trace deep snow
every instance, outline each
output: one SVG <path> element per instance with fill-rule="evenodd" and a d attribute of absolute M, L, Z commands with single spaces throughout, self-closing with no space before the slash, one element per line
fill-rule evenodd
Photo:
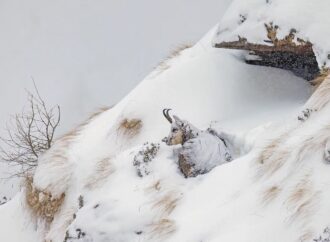
<path fill-rule="evenodd" d="M 330 31 L 328 27 L 330 23 L 330 19 L 328 16 L 328 11 L 330 7 L 330 2 L 327 0 L 310 1 L 306 0 L 248 0 L 234 0 L 221 21 L 214 42 L 217 43 L 224 41 L 231 41 L 238 40 L 238 36 L 247 38 L 249 42 L 253 43 L 266 44 L 267 33 L 264 25 L 272 23 L 279 26 L 278 35 L 280 39 L 289 34 L 291 29 L 297 30 L 295 41 L 298 45 L 297 38 L 311 42 L 320 68 L 324 67 L 329 67 L 330 63 L 329 56 L 330 45 L 327 37 L 330 36 Z"/>
<path fill-rule="evenodd" d="M 329 223 L 327 215 L 330 211 L 328 189 L 330 182 L 328 171 L 329 167 L 323 157 L 329 133 L 329 78 L 312 96 L 312 88 L 307 82 L 286 71 L 270 68 L 245 65 L 243 52 L 212 49 L 213 39 L 219 26 L 215 26 L 205 37 L 192 48 L 182 51 L 180 55 L 167 62 L 170 68 L 163 70 L 159 67 L 142 81 L 135 89 L 113 108 L 95 117 L 71 136 L 59 140 L 40 160 L 34 179 L 36 188 L 50 192 L 56 197 L 66 194 L 64 203 L 49 228 L 44 227 L 41 218 L 33 220 L 25 207 L 24 190 L 12 201 L 0 208 L 5 215 L 0 217 L 0 224 L 6 223 L 7 229 L 0 232 L 0 241 L 18 242 L 19 235 L 28 242 L 35 242 L 43 236 L 47 241 L 62 242 L 66 235 L 67 241 L 174 241 L 249 241 L 253 242 L 262 241 L 311 241 L 318 236 Z M 217 167 L 210 172 L 195 178 L 185 179 L 180 172 L 177 164 L 176 147 L 169 147 L 159 141 L 169 133 L 170 126 L 162 115 L 162 108 L 172 108 L 176 114 L 203 130 L 211 126 L 225 130 L 242 139 L 251 151 L 229 163 Z M 147 165 L 148 172 L 140 177 L 133 160 L 144 147 L 145 142 L 160 143 L 159 150 Z M 141 128 L 131 131 L 123 130 L 121 124 L 126 120 L 141 120 Z M 11 235 L 13 231 L 8 219 L 12 214 L 20 214 L 14 225 L 21 227 L 14 240 Z M 299 121 L 297 117 L 306 107 L 315 110 L 307 121 Z M 78 199 L 82 195 L 83 205 L 80 209 Z"/>

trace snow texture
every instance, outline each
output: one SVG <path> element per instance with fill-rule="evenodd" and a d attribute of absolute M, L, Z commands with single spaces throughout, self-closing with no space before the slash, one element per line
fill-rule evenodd
<path fill-rule="evenodd" d="M 244 63 L 244 52 L 212 49 L 213 38 L 219 26 L 215 26 L 204 38 L 191 48 L 186 49 L 168 62 L 169 68 L 161 72 L 157 69 L 143 80 L 133 91 L 114 107 L 94 117 L 73 133 L 60 139 L 52 149 L 42 157 L 34 178 L 35 186 L 57 196 L 65 192 L 64 203 L 52 223 L 46 226 L 40 218 L 32 219 L 25 204 L 24 190 L 11 201 L 0 207 L 0 223 L 4 229 L 0 234 L 0 241 L 15 242 L 19 241 L 36 242 L 46 241 L 59 242 L 146 241 L 201 241 L 206 242 L 229 241 L 263 242 L 294 241 L 310 241 L 318 237 L 329 224 L 330 200 L 328 189 L 330 184 L 329 165 L 325 160 L 330 131 L 329 125 L 330 99 L 330 79 L 326 79 L 312 95 L 312 88 L 307 82 L 285 71 L 267 67 L 251 66 Z M 202 145 L 211 149 L 209 163 L 199 163 L 203 167 L 213 168 L 210 172 L 193 178 L 185 179 L 178 168 L 177 146 L 160 145 L 156 154 L 146 167 L 148 175 L 140 177 L 133 160 L 146 142 L 157 143 L 168 133 L 169 124 L 160 111 L 169 107 L 204 131 L 210 126 L 222 137 L 225 130 L 233 139 L 234 146 L 233 161 L 214 167 L 218 157 L 214 151 L 218 145 L 223 146 L 216 137 L 204 133 Z M 121 125 L 124 120 L 141 120 L 140 127 L 132 132 Z M 298 116 L 306 109 L 315 110 L 305 121 L 298 120 Z M 260 1 L 251 1 L 249 7 L 258 9 Z M 79 205 L 79 197 L 83 197 L 84 206 Z M 233 11 L 237 5 L 237 0 L 229 11 Z M 249 5 L 242 3 L 242 7 Z"/>
<path fill-rule="evenodd" d="M 330 36 L 330 30 L 328 27 L 330 23 L 329 13 L 330 3 L 328 0 L 319 0 L 315 1 L 303 0 L 248 0 L 234 0 L 232 4 L 221 21 L 214 40 L 215 44 L 224 41 L 237 41 L 239 36 L 247 38 L 250 43 L 266 44 L 267 34 L 265 24 L 273 24 L 279 26 L 278 35 L 280 39 L 289 34 L 292 29 L 296 29 L 296 37 L 294 41 L 297 43 L 297 38 L 311 42 L 320 68 L 330 66 L 329 53 L 330 55 L 330 44 L 327 37 Z"/>

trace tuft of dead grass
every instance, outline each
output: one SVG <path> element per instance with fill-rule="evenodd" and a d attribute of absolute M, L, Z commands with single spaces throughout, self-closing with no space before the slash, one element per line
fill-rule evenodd
<path fill-rule="evenodd" d="M 115 171 L 113 167 L 111 165 L 111 158 L 109 157 L 107 158 L 101 159 L 101 160 L 97 162 L 96 169 L 93 173 L 87 180 L 87 182 L 85 186 L 88 189 L 93 189 L 101 185 L 106 179 L 108 177 Z"/>
<path fill-rule="evenodd" d="M 176 227 L 174 221 L 169 219 L 160 219 L 150 224 L 149 227 L 151 229 L 150 233 L 151 239 L 155 238 L 160 239 L 158 238 L 166 237 L 172 234 L 176 231 Z"/>
<path fill-rule="evenodd" d="M 327 76 L 320 77 L 319 81 L 320 83 L 318 87 L 314 92 L 310 99 L 307 102 L 305 106 L 307 108 L 318 111 L 322 110 L 330 101 L 330 76 L 325 73 L 323 74 Z M 322 81 L 323 77 L 325 79 Z"/>
<path fill-rule="evenodd" d="M 271 176 L 275 174 L 285 163 L 285 162 L 289 157 L 291 152 L 287 149 L 280 148 L 274 147 L 267 147 L 261 155 L 262 164 L 258 167 L 256 177 L 257 179 L 260 178 L 267 176 Z"/>
<path fill-rule="evenodd" d="M 161 199 L 155 202 L 152 208 L 154 209 L 156 208 L 160 210 L 162 215 L 163 215 L 167 216 L 171 214 L 176 207 L 178 202 L 181 199 L 173 193 L 170 192 L 170 193 L 165 194 Z"/>
<path fill-rule="evenodd" d="M 330 74 L 330 69 L 328 68 L 322 68 L 319 75 L 309 83 L 314 86 L 314 91 L 317 90 L 317 89 Z"/>
<path fill-rule="evenodd" d="M 286 47 L 290 46 L 294 47 L 299 46 L 312 46 L 312 44 L 310 42 L 302 40 L 303 39 L 297 38 L 297 42 L 295 42 L 296 36 L 297 31 L 295 29 L 291 29 L 289 33 L 282 39 L 279 39 L 277 35 L 278 34 L 277 32 L 279 29 L 279 27 L 271 22 L 268 25 L 266 22 L 265 27 L 267 32 L 267 36 L 268 40 L 265 42 L 269 42 L 271 43 L 276 47 L 281 47 L 286 46 Z"/>
<path fill-rule="evenodd" d="M 145 188 L 145 192 L 148 194 L 154 192 L 159 192 L 162 188 L 161 180 L 156 180 L 158 181 L 155 181 L 152 185 Z"/>
<path fill-rule="evenodd" d="M 270 186 L 272 187 L 268 188 L 264 191 L 263 190 L 262 197 L 262 203 L 265 205 L 267 205 L 275 199 L 281 191 L 281 189 L 277 186 Z"/>
<path fill-rule="evenodd" d="M 290 194 L 285 203 L 288 207 L 290 214 L 289 221 L 293 222 L 299 218 L 301 222 L 302 221 L 308 222 L 313 215 L 317 206 L 317 204 L 320 199 L 320 192 L 312 190 L 312 185 L 310 181 L 310 175 L 307 174 L 297 183 L 290 193 Z"/>
<path fill-rule="evenodd" d="M 53 198 L 51 193 L 39 190 L 33 186 L 33 180 L 31 177 L 27 177 L 25 182 L 26 192 L 26 201 L 28 205 L 31 209 L 34 214 L 39 218 L 41 218 L 45 219 L 47 223 L 51 223 L 53 220 L 55 215 L 59 210 L 64 200 L 65 196 L 64 192 L 59 198 Z"/>
<path fill-rule="evenodd" d="M 303 242 L 312 241 L 313 237 L 314 234 L 312 230 L 307 230 L 300 236 L 298 241 Z"/>
<path fill-rule="evenodd" d="M 152 223 L 148 225 L 149 229 L 149 234 L 153 242 L 156 237 L 158 239 L 170 236 L 170 235 L 176 231 L 176 227 L 174 221 L 170 219 L 170 216 L 174 210 L 177 206 L 177 205 L 180 200 L 180 194 L 175 191 L 166 191 L 168 192 L 161 193 L 156 200 L 152 202 L 151 208 L 155 210 L 159 211 L 158 216 L 154 219 Z M 155 192 L 160 193 L 161 185 L 160 181 L 158 181 L 148 188 L 147 187 L 147 191 L 150 192 L 154 191 Z"/>
<path fill-rule="evenodd" d="M 289 158 L 291 152 L 290 151 L 284 144 L 287 139 L 289 136 L 290 131 L 287 131 L 280 135 L 280 136 L 273 140 L 262 149 L 258 158 L 256 159 L 259 164 L 255 178 L 258 179 L 263 177 L 267 175 L 270 176 L 272 175 L 282 167 L 287 159 Z"/>
<path fill-rule="evenodd" d="M 71 142 L 72 141 L 76 138 L 83 129 L 85 127 L 92 121 L 97 117 L 99 116 L 110 109 L 110 107 L 104 107 L 100 108 L 89 116 L 86 120 L 73 129 L 62 136 L 57 140 L 59 140 Z"/>
<path fill-rule="evenodd" d="M 169 62 L 173 59 L 177 57 L 181 54 L 181 52 L 187 49 L 192 47 L 192 44 L 181 44 L 176 48 L 162 61 L 161 61 L 155 69 L 159 71 L 158 74 L 162 73 L 164 71 L 169 69 L 170 67 L 170 66 Z"/>
<path fill-rule="evenodd" d="M 142 121 L 139 119 L 130 119 L 124 118 L 120 123 L 118 129 L 118 131 L 122 132 L 124 135 L 131 138 L 137 135 L 141 131 L 142 125 Z"/>
<path fill-rule="evenodd" d="M 310 175 L 305 175 L 295 186 L 293 190 L 291 192 L 287 200 L 287 203 L 290 205 L 294 205 L 310 194 L 311 190 L 311 188 Z"/>

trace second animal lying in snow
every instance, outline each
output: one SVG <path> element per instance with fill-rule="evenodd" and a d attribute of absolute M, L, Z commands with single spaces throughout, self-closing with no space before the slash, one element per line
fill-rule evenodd
<path fill-rule="evenodd" d="M 170 109 L 164 109 L 163 113 L 165 117 L 171 124 L 171 130 L 168 136 L 162 140 L 168 145 L 183 145 L 179 152 L 179 166 L 185 177 L 194 177 L 200 174 L 205 174 L 217 166 L 232 161 L 233 145 L 233 140 L 231 136 L 222 132 L 218 134 L 214 129 L 200 130 L 195 127 L 186 120 L 182 120 L 173 114 L 173 120 L 169 113 Z"/>

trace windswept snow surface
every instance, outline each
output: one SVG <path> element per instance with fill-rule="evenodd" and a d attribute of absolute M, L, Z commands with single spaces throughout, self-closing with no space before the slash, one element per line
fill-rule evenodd
<path fill-rule="evenodd" d="M 298 168 L 294 166 L 290 169 L 284 170 L 274 184 L 289 185 L 281 188 L 285 190 L 278 202 L 268 207 L 259 202 L 261 191 L 274 183 L 270 181 L 256 181 L 254 174 L 258 167 L 256 160 L 257 153 L 260 149 L 256 146 L 249 154 L 228 164 L 217 167 L 209 173 L 192 179 L 185 179 L 179 171 L 174 148 L 161 144 L 157 156 L 148 164 L 149 174 L 140 178 L 132 162 L 145 142 L 159 143 L 162 138 L 168 134 L 170 125 L 162 115 L 162 108 L 172 108 L 177 115 L 188 120 L 198 127 L 204 129 L 210 125 L 212 121 L 217 121 L 216 125 L 245 138 L 247 142 L 266 144 L 258 140 L 268 136 L 267 141 L 277 137 L 285 130 L 298 125 L 296 116 L 311 94 L 311 88 L 308 83 L 286 71 L 270 68 L 245 65 L 241 52 L 212 49 L 212 39 L 217 28 L 216 26 L 199 42 L 193 48 L 182 51 L 180 55 L 167 62 L 169 68 L 163 69 L 161 65 L 115 107 L 97 116 L 80 128 L 74 137 L 61 139 L 40 160 L 33 182 L 39 189 L 49 191 L 56 197 L 62 193 L 66 194 L 65 201 L 48 230 L 40 226 L 42 219 L 37 222 L 35 231 L 29 227 L 20 228 L 17 233 L 27 233 L 34 237 L 45 237 L 46 241 L 63 242 L 67 230 L 66 241 L 100 242 L 105 241 L 250 241 L 296 241 L 302 231 L 298 223 L 289 228 L 291 208 L 281 204 L 284 198 L 306 172 L 320 168 L 326 173 L 324 165 L 320 160 L 314 160 L 315 169 L 310 162 L 307 167 L 298 167 L 302 171 L 293 175 Z M 135 132 L 122 130 L 122 123 L 124 119 L 131 120 L 136 119 L 141 120 L 141 128 Z M 20 203 L 9 202 L 6 213 L 19 211 Z M 83 199 L 83 205 L 79 210 L 78 199 L 80 195 Z M 281 177 L 290 174 L 295 178 L 286 180 Z M 0 216 L 0 224 L 5 223 L 6 217 Z M 322 228 L 315 224 L 312 233 Z M 317 183 L 325 187 L 327 183 L 320 180 Z M 8 237 L 7 242 L 15 242 L 19 241 Z M 22 213 L 23 219 L 28 219 L 30 215 Z M 24 203 L 23 196 L 16 198 Z M 9 229 L 0 233 L 10 233 Z"/>
<path fill-rule="evenodd" d="M 278 35 L 279 39 L 282 39 L 289 34 L 291 29 L 297 30 L 296 37 L 311 42 L 320 67 L 325 66 L 330 67 L 329 52 L 330 54 L 330 42 L 327 40 L 330 35 L 330 19 L 329 15 L 330 1 L 326 0 L 319 0 L 315 1 L 305 0 L 248 0 L 234 0 L 232 4 L 227 11 L 220 24 L 214 41 L 217 43 L 224 41 L 237 41 L 239 36 L 247 38 L 249 42 L 263 44 L 268 44 L 263 40 L 267 40 L 267 34 L 265 24 L 272 23 L 279 26 Z"/>

